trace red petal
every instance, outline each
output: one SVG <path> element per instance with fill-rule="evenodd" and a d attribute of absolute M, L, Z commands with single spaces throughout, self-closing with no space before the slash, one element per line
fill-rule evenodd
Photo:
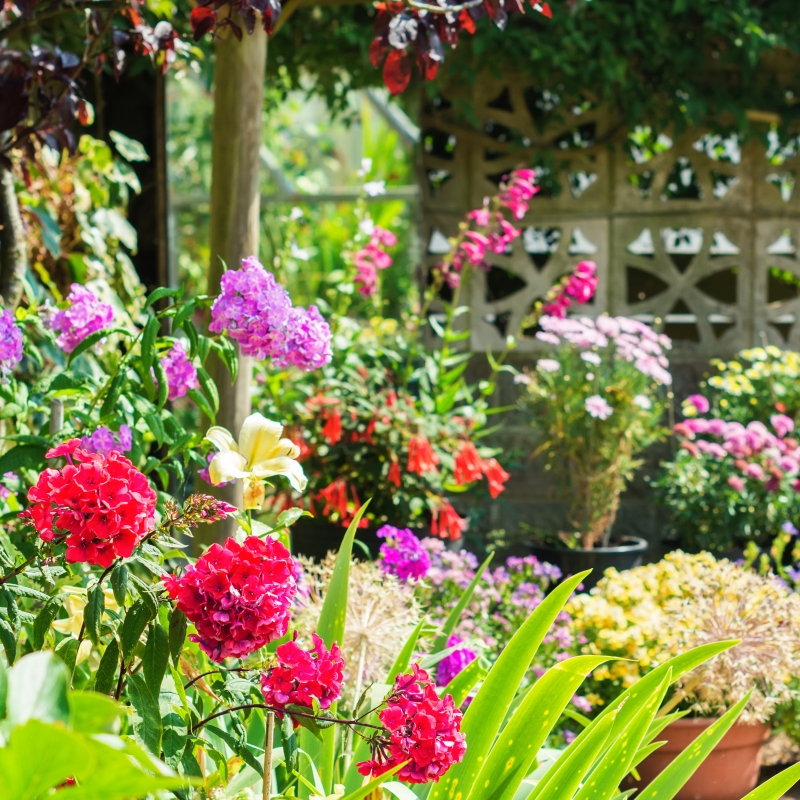
<path fill-rule="evenodd" d="M 208 32 L 212 30 L 216 23 L 216 14 L 213 9 L 205 7 L 197 7 L 192 10 L 190 17 L 190 22 L 194 35 L 195 42 L 197 41 Z"/>
<path fill-rule="evenodd" d="M 383 76 L 384 82 L 392 95 L 396 95 L 402 93 L 407 87 L 410 81 L 411 73 L 411 60 L 409 56 L 406 52 L 392 48 L 386 60 L 383 70 Z"/>
<path fill-rule="evenodd" d="M 474 34 L 476 29 L 475 21 L 474 20 L 467 9 L 462 9 L 459 20 L 464 30 L 471 34 Z"/>
<path fill-rule="evenodd" d="M 546 3 L 542 3 L 541 12 L 544 16 L 551 19 L 553 15 L 548 3 L 544 2 Z"/>
<path fill-rule="evenodd" d="M 369 57 L 372 64 L 376 69 L 380 64 L 386 52 L 387 45 L 383 43 L 383 39 L 381 37 L 377 37 L 370 43 L 369 50 Z"/>

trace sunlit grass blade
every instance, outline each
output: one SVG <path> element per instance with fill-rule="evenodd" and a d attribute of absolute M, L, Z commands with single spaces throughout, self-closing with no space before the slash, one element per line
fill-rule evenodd
<path fill-rule="evenodd" d="M 426 621 L 424 616 L 419 622 L 406 641 L 389 672 L 386 682 L 391 684 L 397 676 L 405 672 L 409 667 L 419 636 Z"/>
<path fill-rule="evenodd" d="M 800 778 L 800 762 L 785 769 L 746 795 L 742 800 L 777 800 L 783 796 Z"/>
<path fill-rule="evenodd" d="M 460 707 L 464 702 L 476 684 L 483 680 L 488 672 L 488 668 L 481 658 L 476 658 L 464 669 L 454 677 L 440 693 L 443 696 L 447 694 L 452 695 L 455 706 Z"/>

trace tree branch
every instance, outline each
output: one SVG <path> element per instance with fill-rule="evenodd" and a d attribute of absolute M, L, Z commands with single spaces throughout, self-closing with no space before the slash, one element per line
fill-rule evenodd
<path fill-rule="evenodd" d="M 113 0 L 78 0 L 71 3 L 60 3 L 50 8 L 43 10 L 29 18 L 21 17 L 0 28 L 0 40 L 8 39 L 38 25 L 47 20 L 88 8 L 109 7 L 113 4 Z"/>

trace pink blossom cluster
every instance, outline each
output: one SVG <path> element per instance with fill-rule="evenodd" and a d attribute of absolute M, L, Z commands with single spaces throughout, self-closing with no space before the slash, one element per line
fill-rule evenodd
<path fill-rule="evenodd" d="M 395 246 L 397 242 L 396 236 L 390 231 L 375 225 L 371 230 L 368 243 L 353 254 L 352 258 L 357 270 L 355 281 L 358 285 L 359 292 L 365 297 L 370 297 L 375 294 L 377 287 L 377 277 L 378 271 L 390 267 L 393 262 L 392 257 L 382 248 Z"/>
<path fill-rule="evenodd" d="M 536 174 L 533 169 L 518 169 L 511 173 L 509 179 L 501 188 L 498 198 L 500 203 L 510 210 L 516 220 L 522 219 L 528 211 L 530 199 L 540 190 L 535 184 Z"/>
<path fill-rule="evenodd" d="M 720 460 L 731 458 L 738 474 L 728 477 L 728 484 L 737 491 L 744 491 L 747 478 L 763 483 L 767 491 L 779 491 L 784 477 L 792 479 L 792 489 L 800 491 L 800 449 L 799 443 L 788 435 L 794 431 L 794 421 L 784 414 L 774 414 L 770 420 L 774 433 L 759 421 L 753 421 L 746 426 L 738 422 L 719 419 L 691 418 L 675 425 L 673 431 L 682 441 L 680 446 L 694 457 L 705 455 Z M 720 441 L 710 441 L 697 436 L 711 436 Z"/>
<path fill-rule="evenodd" d="M 114 321 L 114 312 L 111 305 L 100 301 L 90 290 L 80 284 L 74 283 L 67 298 L 68 306 L 55 312 L 49 319 L 49 327 L 57 333 L 56 344 L 67 353 L 71 353 L 86 337 L 95 332 L 111 326 Z"/>
<path fill-rule="evenodd" d="M 671 348 L 671 340 L 665 334 L 658 334 L 645 324 L 635 319 L 602 315 L 595 320 L 585 317 L 578 318 L 542 317 L 539 323 L 542 330 L 536 334 L 537 339 L 557 346 L 564 340 L 579 348 L 606 348 L 613 343 L 617 356 L 633 364 L 641 373 L 650 377 L 662 385 L 672 385 L 672 376 L 667 370 L 669 363 L 663 351 Z"/>
<path fill-rule="evenodd" d="M 182 342 L 177 340 L 171 349 L 160 359 L 166 374 L 168 386 L 168 397 L 171 402 L 185 396 L 189 390 L 197 388 L 198 382 L 197 370 L 189 356 Z"/>
<path fill-rule="evenodd" d="M 573 301 L 580 305 L 588 302 L 593 298 L 599 281 L 596 275 L 597 265 L 591 261 L 583 261 L 578 264 L 570 275 L 554 288 L 555 296 L 543 306 L 543 311 L 545 315 L 564 318 Z"/>
<path fill-rule="evenodd" d="M 260 359 L 271 357 L 277 366 L 294 365 L 307 372 L 329 363 L 332 357 L 330 328 L 314 305 L 307 309 L 292 306 L 291 299 L 286 291 L 255 257 L 243 258 L 241 270 L 227 270 L 221 280 L 221 292 L 214 302 L 211 311 L 212 321 L 208 329 L 213 333 L 226 333 L 240 345 L 243 354 Z"/>

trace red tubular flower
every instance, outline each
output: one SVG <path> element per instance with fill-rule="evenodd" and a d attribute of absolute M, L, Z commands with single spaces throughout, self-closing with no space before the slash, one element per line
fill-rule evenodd
<path fill-rule="evenodd" d="M 338 411 L 334 411 L 326 423 L 322 430 L 322 435 L 330 445 L 336 444 L 342 437 L 342 433 L 341 416 Z"/>
<path fill-rule="evenodd" d="M 288 551 L 279 541 L 268 538 L 263 541 L 255 536 L 248 536 L 241 545 L 229 537 L 223 547 L 214 543 L 182 576 L 168 575 L 164 578 L 165 588 L 178 607 L 195 626 L 197 633 L 189 636 L 214 661 L 220 662 L 227 657 L 242 658 L 284 635 L 287 631 L 291 607 L 296 591 L 295 564 Z"/>
<path fill-rule="evenodd" d="M 312 708 L 315 697 L 321 709 L 328 709 L 341 694 L 343 678 L 344 661 L 339 646 L 334 642 L 329 652 L 322 640 L 316 634 L 312 634 L 314 645 L 311 650 L 302 650 L 294 640 L 278 646 L 276 650 L 278 664 L 262 676 L 261 686 L 267 705 L 282 709 L 287 705 L 298 705 Z"/>
<path fill-rule="evenodd" d="M 323 499 L 325 503 L 323 513 L 326 517 L 336 512 L 341 518 L 345 518 L 347 514 L 348 493 L 347 488 L 347 484 L 343 478 L 339 478 L 320 491 L 317 497 Z"/>
<path fill-rule="evenodd" d="M 408 449 L 408 471 L 420 475 L 427 472 L 437 472 L 438 457 L 432 448 L 429 441 L 422 433 L 411 438 Z"/>
<path fill-rule="evenodd" d="M 458 539 L 467 528 L 467 520 L 460 518 L 448 500 L 442 499 L 438 508 L 434 509 L 432 516 L 431 529 L 432 535 L 453 540 Z"/>
<path fill-rule="evenodd" d="M 388 481 L 398 487 L 401 485 L 401 474 L 399 464 L 397 461 L 393 460 L 388 473 L 387 478 Z"/>
<path fill-rule="evenodd" d="M 80 448 L 80 440 L 73 439 L 49 451 L 45 457 L 52 458 L 66 456 L 69 463 L 60 470 L 48 468 L 41 474 L 37 483 L 27 494 L 31 505 L 22 516 L 33 524 L 43 540 L 64 539 L 67 547 L 66 560 L 71 563 L 84 562 L 106 568 L 118 557 L 127 558 L 142 539 L 153 527 L 156 497 L 145 476 L 127 459 L 115 450 L 106 455 L 91 454 Z"/>
<path fill-rule="evenodd" d="M 468 440 L 463 443 L 459 452 L 454 459 L 454 480 L 457 485 L 468 484 L 480 479 L 486 469 L 486 465 L 472 442 Z"/>
<path fill-rule="evenodd" d="M 367 776 L 379 776 L 404 762 L 408 762 L 397 774 L 398 780 L 414 783 L 437 782 L 452 765 L 461 761 L 466 751 L 465 735 L 460 731 L 462 713 L 455 705 L 451 694 L 440 698 L 428 673 L 415 664 L 410 673 L 396 677 L 393 691 L 379 717 L 388 732 L 388 742 L 383 743 L 382 751 L 374 755 L 372 760 L 358 763 L 357 767 L 360 774 Z"/>
<path fill-rule="evenodd" d="M 489 491 L 492 499 L 496 499 L 505 488 L 504 484 L 510 477 L 509 473 L 499 464 L 495 458 L 491 458 L 484 462 L 484 472 L 487 479 Z"/>

